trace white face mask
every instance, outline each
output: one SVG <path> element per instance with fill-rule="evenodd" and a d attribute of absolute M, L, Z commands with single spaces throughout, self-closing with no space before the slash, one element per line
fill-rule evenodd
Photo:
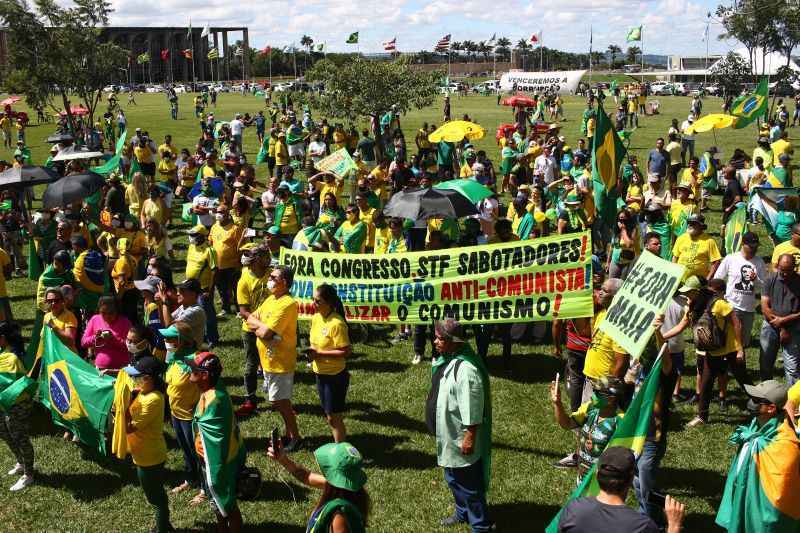
<path fill-rule="evenodd" d="M 247 266 L 253 263 L 253 262 L 255 258 L 251 256 L 246 255 L 242 255 L 241 258 L 241 262 L 243 266 Z"/>
<path fill-rule="evenodd" d="M 169 352 L 173 353 L 177 351 L 179 346 L 178 344 L 170 342 L 165 341 L 165 348 L 167 352 Z"/>
<path fill-rule="evenodd" d="M 147 348 L 147 341 L 141 341 L 138 343 L 134 343 L 126 340 L 126 346 L 128 351 L 132 354 L 136 354 L 145 351 Z"/>
<path fill-rule="evenodd" d="M 276 282 L 274 280 L 270 279 L 267 283 L 267 287 L 269 291 L 274 291 L 274 290 L 276 286 Z"/>
<path fill-rule="evenodd" d="M 134 225 L 133 222 L 128 221 L 127 223 L 126 221 L 124 225 L 126 229 L 132 229 Z"/>
<path fill-rule="evenodd" d="M 216 213 L 215 216 L 216 220 L 220 222 L 224 221 L 225 219 L 225 215 L 221 213 Z"/>

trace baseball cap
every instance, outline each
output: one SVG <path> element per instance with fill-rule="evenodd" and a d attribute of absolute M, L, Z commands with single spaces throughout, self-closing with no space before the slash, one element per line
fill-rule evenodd
<path fill-rule="evenodd" d="M 694 116 L 690 114 L 687 118 L 687 121 L 691 123 L 694 122 Z"/>
<path fill-rule="evenodd" d="M 187 232 L 191 235 L 206 235 L 208 234 L 208 230 L 202 224 L 198 224 L 192 228 Z"/>
<path fill-rule="evenodd" d="M 788 387 L 782 383 L 776 380 L 767 380 L 755 385 L 744 385 L 745 391 L 751 398 L 765 400 L 775 405 L 779 408 L 783 408 L 788 398 Z"/>
<path fill-rule="evenodd" d="M 137 360 L 133 365 L 128 365 L 122 369 L 130 376 L 135 377 L 147 375 L 152 376 L 159 374 L 163 368 L 161 362 L 157 359 L 151 356 L 144 356 Z"/>
<path fill-rule="evenodd" d="M 752 246 L 756 246 L 759 244 L 759 240 L 758 235 L 752 232 L 747 231 L 742 236 L 742 243 Z"/>
<path fill-rule="evenodd" d="M 141 291 L 148 291 L 154 293 L 158 292 L 158 287 L 162 280 L 155 276 L 151 275 L 142 280 L 135 280 L 134 282 L 135 288 Z"/>
<path fill-rule="evenodd" d="M 190 325 L 185 322 L 177 321 L 167 328 L 157 330 L 161 336 L 165 338 L 189 340 L 193 339 L 193 333 Z"/>
<path fill-rule="evenodd" d="M 598 461 L 598 471 L 610 476 L 625 479 L 633 477 L 635 466 L 635 457 L 631 449 L 620 446 L 613 446 L 606 449 L 601 455 Z"/>
<path fill-rule="evenodd" d="M 687 224 L 698 224 L 704 226 L 705 226 L 705 219 L 703 215 L 699 214 L 691 214 L 687 219 Z"/>
<path fill-rule="evenodd" d="M 222 369 L 222 364 L 218 356 L 211 352 L 198 352 L 193 359 L 187 361 L 189 367 L 194 371 L 201 371 L 206 372 L 221 373 Z"/>
<path fill-rule="evenodd" d="M 367 476 L 363 469 L 363 458 L 359 451 L 351 444 L 346 442 L 328 443 L 315 450 L 314 455 L 327 482 L 334 487 L 355 492 L 359 491 L 366 484 Z"/>
<path fill-rule="evenodd" d="M 465 335 L 463 327 L 459 322 L 452 318 L 445 318 L 447 319 L 440 320 L 435 323 L 435 330 L 440 336 L 457 343 L 461 343 L 465 342 Z"/>
<path fill-rule="evenodd" d="M 789 161 L 792 159 L 790 155 L 786 153 L 783 153 L 778 156 L 779 161 Z"/>
<path fill-rule="evenodd" d="M 177 290 L 188 290 L 193 292 L 198 293 L 202 292 L 202 288 L 199 281 L 195 278 L 187 279 L 176 286 Z"/>
<path fill-rule="evenodd" d="M 686 293 L 695 290 L 699 290 L 702 286 L 701 279 L 697 276 L 690 276 L 685 280 L 683 284 L 677 292 Z"/>
<path fill-rule="evenodd" d="M 274 225 L 267 228 L 266 233 L 272 235 L 280 235 L 280 228 Z"/>

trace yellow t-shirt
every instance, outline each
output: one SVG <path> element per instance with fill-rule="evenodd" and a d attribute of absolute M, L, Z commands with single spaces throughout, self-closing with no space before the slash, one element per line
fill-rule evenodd
<path fill-rule="evenodd" d="M 0 373 L 13 375 L 17 378 L 24 376 L 27 372 L 21 360 L 17 355 L 10 351 L 3 351 L 0 355 Z M 30 398 L 30 395 L 27 391 L 18 396 L 14 403 L 15 404 Z"/>
<path fill-rule="evenodd" d="M 319 313 L 314 314 L 311 321 L 309 340 L 311 347 L 320 350 L 343 349 L 350 345 L 347 325 L 341 316 L 332 311 L 326 318 Z M 316 374 L 333 375 L 337 374 L 345 369 L 345 357 L 332 357 L 321 356 L 313 358 L 312 369 Z"/>
<path fill-rule="evenodd" d="M 188 366 L 179 362 L 172 362 L 169 367 L 165 375 L 165 382 L 167 386 L 167 393 L 172 415 L 181 420 L 191 420 L 193 416 L 195 407 L 200 396 L 201 391 L 196 384 L 190 382 L 191 369 Z"/>
<path fill-rule="evenodd" d="M 723 299 L 719 299 L 714 304 L 711 310 L 712 316 L 716 319 L 718 327 L 725 330 L 726 338 L 725 344 L 722 348 L 708 352 L 710 356 L 721 356 L 736 352 L 742 347 L 736 341 L 735 331 L 732 323 L 728 323 L 726 327 L 727 318 L 733 311 L 732 305 Z"/>
<path fill-rule="evenodd" d="M 599 329 L 599 325 L 603 320 L 608 310 L 601 310 L 595 315 L 592 330 L 592 339 L 591 344 L 586 354 L 584 369 L 584 374 L 588 377 L 595 379 L 599 379 L 605 376 L 611 376 L 613 372 L 615 363 L 615 353 L 627 353 L 624 348 L 616 343 L 610 335 L 608 335 Z"/>
<path fill-rule="evenodd" d="M 790 254 L 795 257 L 796 269 L 800 273 L 800 248 L 794 246 L 791 240 L 789 240 L 775 246 L 771 261 L 773 268 L 777 270 L 778 261 L 781 255 L 786 254 Z"/>
<path fill-rule="evenodd" d="M 681 144 L 676 141 L 671 141 L 666 145 L 665 149 L 668 153 L 670 157 L 670 165 L 674 165 L 681 164 Z"/>
<path fill-rule="evenodd" d="M 237 285 L 237 302 L 239 306 L 248 306 L 251 312 L 257 310 L 270 294 L 267 285 L 269 277 L 269 271 L 265 272 L 264 276 L 258 278 L 249 268 L 244 267 Z M 243 320 L 242 331 L 249 332 L 246 322 Z"/>
<path fill-rule="evenodd" d="M 773 153 L 773 165 L 777 167 L 780 163 L 779 160 L 779 156 L 784 153 L 791 156 L 794 152 L 791 141 L 780 139 L 771 144 L 771 149 Z"/>
<path fill-rule="evenodd" d="M 696 204 L 690 200 L 685 204 L 682 203 L 680 199 L 676 198 L 672 200 L 669 213 L 670 217 L 670 223 L 674 226 L 678 223 L 683 212 L 686 212 L 687 216 L 698 213 Z"/>
<path fill-rule="evenodd" d="M 373 248 L 374 250 L 375 244 L 375 228 L 373 220 L 376 213 L 376 208 L 369 208 L 366 210 L 361 210 L 360 212 L 359 219 L 366 224 L 367 228 L 367 232 L 366 247 Z"/>
<path fill-rule="evenodd" d="M 267 343 L 259 337 L 257 344 L 259 355 L 264 372 L 277 373 L 287 373 L 294 372 L 296 366 L 297 326 L 298 309 L 295 300 L 288 294 L 276 299 L 272 294 L 263 302 L 253 314 L 272 331 L 282 338 L 277 341 L 272 340 Z"/>
<path fill-rule="evenodd" d="M 711 263 L 721 260 L 721 255 L 716 243 L 713 238 L 705 234 L 693 239 L 688 232 L 678 237 L 673 247 L 672 255 L 677 258 L 677 263 L 685 266 L 686 270 L 682 279 L 684 280 L 693 275 L 696 275 L 702 278 L 707 278 L 710 271 Z"/>
<path fill-rule="evenodd" d="M 163 431 L 164 403 L 164 398 L 162 393 L 158 391 L 152 391 L 146 394 L 139 394 L 131 403 L 129 409 L 131 416 L 131 423 L 135 426 L 135 431 L 127 434 L 127 446 L 134 462 L 137 466 L 146 467 L 158 465 L 166 461 L 167 449 Z"/>
<path fill-rule="evenodd" d="M 138 220 L 140 216 L 142 205 L 147 196 L 140 196 L 132 183 L 126 186 L 125 196 L 125 200 L 128 206 L 130 214 Z"/>
<path fill-rule="evenodd" d="M 4 249 L 0 248 L 0 297 L 4 298 L 8 296 L 5 276 L 3 272 L 6 267 L 11 264 L 11 260 L 9 255 Z"/>
<path fill-rule="evenodd" d="M 146 146 L 138 145 L 134 150 L 134 154 L 136 158 L 139 163 L 153 163 L 153 154 L 151 150 Z"/>
<path fill-rule="evenodd" d="M 211 286 L 213 279 L 213 272 L 217 267 L 216 254 L 212 247 L 205 243 L 200 245 L 190 244 L 186 255 L 186 269 L 185 273 L 187 279 L 198 279 L 202 288 L 207 289 Z"/>
<path fill-rule="evenodd" d="M 52 318 L 54 326 L 62 330 L 68 327 L 76 329 L 78 324 L 77 319 L 71 311 L 65 309 L 60 314 L 56 316 L 52 312 L 48 312 L 44 315 L 43 324 L 47 324 L 50 320 Z"/>
<path fill-rule="evenodd" d="M 788 399 L 792 402 L 797 406 L 800 405 L 800 382 L 796 382 L 789 390 L 788 393 Z"/>
<path fill-rule="evenodd" d="M 627 195 L 634 197 L 643 197 L 643 193 L 641 185 L 630 184 L 628 188 Z M 627 207 L 635 213 L 639 213 L 641 206 L 638 201 L 627 204 Z"/>
<path fill-rule="evenodd" d="M 196 183 L 198 167 L 190 167 L 187 165 L 180 168 L 178 172 L 178 175 L 180 179 L 180 185 L 184 188 L 190 189 Z"/>
<path fill-rule="evenodd" d="M 117 294 L 121 294 L 126 291 L 134 288 L 133 280 L 135 272 L 135 260 L 128 254 L 125 255 L 116 259 L 111 274 L 112 280 Z"/>
<path fill-rule="evenodd" d="M 239 268 L 240 264 L 239 247 L 239 243 L 246 228 L 230 222 L 224 227 L 217 221 L 211 228 L 209 236 L 209 240 L 216 254 L 217 267 L 220 269 Z"/>
<path fill-rule="evenodd" d="M 174 179 L 177 175 L 177 167 L 175 163 L 171 160 L 163 160 L 163 159 L 159 161 L 157 169 L 159 176 L 159 181 L 165 182 Z"/>
<path fill-rule="evenodd" d="M 295 206 L 293 202 L 290 201 L 285 203 L 285 208 L 281 220 L 275 222 L 279 222 L 280 233 L 286 235 L 291 235 L 295 234 L 299 231 L 298 218 L 295 210 Z"/>
<path fill-rule="evenodd" d="M 160 202 L 148 198 L 143 201 L 141 209 L 141 214 L 143 214 L 146 219 L 152 218 L 159 222 L 160 225 L 164 225 L 167 221 L 167 213 Z"/>
<path fill-rule="evenodd" d="M 689 187 L 695 200 L 700 199 L 700 190 L 703 180 L 699 170 L 693 170 L 690 168 L 685 168 L 682 173 L 679 184 L 684 185 Z M 693 174 L 695 179 L 693 186 L 692 184 Z"/>
<path fill-rule="evenodd" d="M 164 153 L 168 151 L 174 156 L 178 155 L 177 149 L 174 144 L 163 143 L 157 147 L 157 151 L 161 159 Z"/>

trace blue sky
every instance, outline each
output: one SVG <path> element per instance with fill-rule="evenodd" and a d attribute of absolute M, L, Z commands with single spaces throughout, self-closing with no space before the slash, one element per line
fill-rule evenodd
<path fill-rule="evenodd" d="M 352 46 L 343 43 L 351 31 L 360 31 L 359 50 L 366 52 L 382 51 L 382 43 L 396 36 L 398 51 L 415 51 L 432 48 L 441 36 L 451 33 L 453 40 L 487 40 L 494 34 L 508 37 L 514 42 L 542 31 L 544 45 L 575 52 L 588 51 L 590 23 L 593 29 L 595 50 L 604 50 L 612 43 L 626 49 L 625 37 L 628 27 L 643 24 L 644 53 L 704 55 L 706 46 L 703 40 L 707 12 L 714 12 L 719 0 L 506 0 L 497 3 L 484 0 L 436 0 L 429 2 L 414 0 L 237 0 L 233 3 L 221 0 L 113 0 L 112 25 L 171 26 L 187 25 L 190 14 L 194 28 L 207 24 L 223 26 L 249 26 L 251 47 L 261 48 L 266 44 L 282 46 L 298 42 L 304 33 L 310 35 L 316 43 L 325 43 L 330 51 L 353 50 Z M 710 25 L 710 53 L 723 53 L 739 46 L 736 42 L 718 41 L 720 26 L 715 22 Z"/>

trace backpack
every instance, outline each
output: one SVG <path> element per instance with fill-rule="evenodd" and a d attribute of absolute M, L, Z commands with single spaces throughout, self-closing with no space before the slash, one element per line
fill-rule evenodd
<path fill-rule="evenodd" d="M 442 378 L 445 370 L 449 365 L 449 363 L 440 365 L 433 374 L 431 388 L 426 400 L 425 415 L 425 421 L 430 434 L 436 436 L 436 415 L 438 395 Z M 458 369 L 463 361 L 462 359 L 456 359 L 453 371 L 455 380 L 457 377 Z"/>
<path fill-rule="evenodd" d="M 724 327 L 720 328 L 716 319 L 713 315 L 711 311 L 716 302 L 722 299 L 721 297 L 716 297 L 709 302 L 699 319 L 693 325 L 692 330 L 694 343 L 697 350 L 703 351 L 707 352 L 717 350 L 725 346 L 726 342 L 727 319 Z"/>

